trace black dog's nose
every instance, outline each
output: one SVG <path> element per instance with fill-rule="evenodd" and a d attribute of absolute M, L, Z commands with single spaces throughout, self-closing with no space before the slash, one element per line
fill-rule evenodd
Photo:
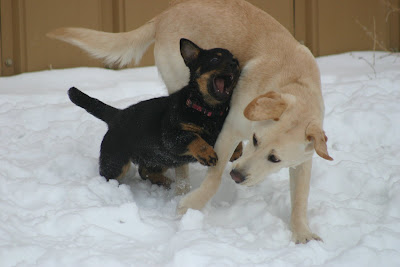
<path fill-rule="evenodd" d="M 241 173 L 235 169 L 233 169 L 230 173 L 231 176 L 234 181 L 239 184 L 240 183 L 244 182 L 246 179 L 246 177 Z"/>

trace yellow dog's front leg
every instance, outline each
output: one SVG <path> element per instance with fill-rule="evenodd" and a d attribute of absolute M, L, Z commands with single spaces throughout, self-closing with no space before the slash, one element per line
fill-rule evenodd
<path fill-rule="evenodd" d="M 322 239 L 317 235 L 311 232 L 308 223 L 307 215 L 308 199 L 310 187 L 310 183 L 312 163 L 312 159 L 310 159 L 305 162 L 299 165 L 294 168 L 289 168 L 290 176 L 290 182 L 291 202 L 292 206 L 291 219 L 290 223 L 292 232 L 292 239 L 296 244 L 303 243 L 307 243 L 308 241 L 315 240 L 322 241 Z"/>
<path fill-rule="evenodd" d="M 205 179 L 200 186 L 200 187 L 186 195 L 180 202 L 177 209 L 178 214 L 184 214 L 188 209 L 192 209 L 201 210 L 206 204 L 216 193 L 221 183 L 222 174 L 229 159 L 239 142 L 236 138 L 233 137 L 230 131 L 222 131 L 219 136 L 214 148 L 214 149 L 218 156 L 218 160 L 217 164 L 213 167 L 209 167 L 206 178 Z"/>

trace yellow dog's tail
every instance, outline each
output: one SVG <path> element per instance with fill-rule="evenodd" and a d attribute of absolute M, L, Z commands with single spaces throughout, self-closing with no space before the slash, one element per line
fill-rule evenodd
<path fill-rule="evenodd" d="M 81 28 L 60 28 L 46 34 L 48 37 L 60 40 L 69 43 L 78 47 L 89 53 L 92 57 L 96 58 L 103 59 L 105 64 L 112 66 L 117 65 L 121 68 L 134 60 L 135 64 L 139 63 L 143 55 L 150 45 L 154 42 L 155 34 L 155 23 L 153 19 L 142 26 L 130 32 L 114 33 L 110 33 Z"/>

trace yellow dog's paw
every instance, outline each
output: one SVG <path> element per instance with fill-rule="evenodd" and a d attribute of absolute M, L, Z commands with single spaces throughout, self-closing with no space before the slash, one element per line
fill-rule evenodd
<path fill-rule="evenodd" d="M 292 237 L 292 241 L 296 243 L 297 244 L 305 244 L 312 240 L 320 241 L 323 242 L 323 240 L 317 235 L 309 231 L 305 231 L 303 232 L 299 232 L 293 233 Z"/>
<path fill-rule="evenodd" d="M 202 209 L 204 205 L 201 204 L 200 201 L 197 201 L 196 196 L 195 198 L 197 192 L 191 192 L 183 198 L 180 201 L 177 207 L 177 214 L 180 215 L 184 215 L 187 211 L 189 209 L 200 210 Z"/>
<path fill-rule="evenodd" d="M 187 211 L 189 208 L 184 206 L 178 205 L 177 210 L 177 214 L 180 215 L 184 215 Z"/>

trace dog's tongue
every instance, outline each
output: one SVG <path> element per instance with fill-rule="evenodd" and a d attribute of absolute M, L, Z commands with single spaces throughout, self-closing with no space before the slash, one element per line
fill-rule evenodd
<path fill-rule="evenodd" d="M 218 93 L 224 93 L 225 84 L 225 80 L 221 78 L 216 78 L 215 83 L 216 86 L 218 91 L 220 92 Z"/>

